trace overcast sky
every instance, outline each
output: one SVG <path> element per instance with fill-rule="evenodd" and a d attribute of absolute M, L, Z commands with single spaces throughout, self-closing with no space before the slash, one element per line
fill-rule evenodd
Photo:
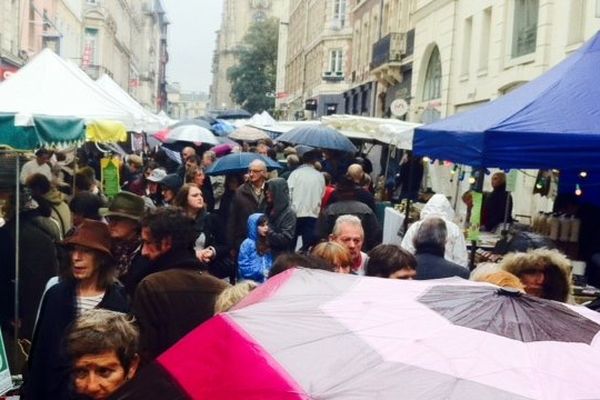
<path fill-rule="evenodd" d="M 169 61 L 167 65 L 167 82 L 180 82 L 182 89 L 188 91 L 202 91 L 207 93 L 212 80 L 211 66 L 216 37 L 215 32 L 219 29 L 221 20 L 222 0 L 163 0 L 170 22 L 168 40 Z"/>

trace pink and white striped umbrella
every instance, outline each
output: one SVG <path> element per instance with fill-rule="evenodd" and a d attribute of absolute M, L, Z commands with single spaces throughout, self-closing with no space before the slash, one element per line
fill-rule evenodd
<path fill-rule="evenodd" d="M 600 399 L 600 346 L 598 335 L 600 318 L 592 310 L 534 298 L 528 295 L 502 290 L 495 286 L 456 279 L 429 281 L 405 281 L 343 275 L 313 270 L 295 269 L 276 276 L 250 294 L 235 310 L 215 317 L 199 327 L 166 352 L 114 398 L 123 399 L 157 395 L 161 398 L 238 399 L 489 399 Z"/>

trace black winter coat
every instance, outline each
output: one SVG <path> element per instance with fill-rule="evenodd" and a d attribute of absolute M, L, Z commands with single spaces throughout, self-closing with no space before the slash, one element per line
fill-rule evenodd
<path fill-rule="evenodd" d="M 28 362 L 29 374 L 24 387 L 26 399 L 39 400 L 61 400 L 70 398 L 71 386 L 70 382 L 71 362 L 66 354 L 66 344 L 64 340 L 68 329 L 76 318 L 76 283 L 72 280 L 58 283 L 47 291 L 43 299 Z M 127 297 L 122 286 L 118 283 L 114 283 L 107 289 L 103 298 L 97 308 L 110 310 L 125 313 L 129 311 Z"/>
<path fill-rule="evenodd" d="M 248 218 L 252 213 L 261 212 L 265 212 L 266 206 L 266 200 L 263 198 L 259 203 L 256 199 L 253 193 L 252 184 L 247 182 L 243 184 L 237 189 L 230 206 L 228 222 L 227 236 L 233 249 L 238 251 L 240 245 L 247 236 L 246 230 Z"/>
<path fill-rule="evenodd" d="M 275 178 L 268 181 L 268 191 L 272 193 L 273 203 L 268 206 L 267 213 L 269 224 L 269 231 L 267 235 L 267 240 L 274 259 L 280 254 L 286 252 L 293 252 L 295 248 L 296 230 L 296 214 L 291 208 L 291 204 L 289 194 L 289 189 L 286 181 L 282 178 Z"/>
<path fill-rule="evenodd" d="M 338 201 L 332 204 L 328 205 L 326 209 L 320 214 L 317 224 L 318 237 L 325 240 L 332 231 L 336 221 L 339 216 L 348 214 L 357 216 L 361 221 L 364 233 L 364 241 L 363 250 L 367 251 L 381 243 L 382 234 L 382 230 L 378 221 L 372 209 L 362 202 L 354 200 L 347 200 L 343 201 Z"/>
<path fill-rule="evenodd" d="M 422 280 L 437 279 L 453 277 L 460 277 L 465 279 L 469 279 L 469 271 L 462 266 L 445 259 L 442 251 L 441 255 L 434 252 L 417 251 L 415 256 L 417 261 L 416 276 L 416 280 Z"/>

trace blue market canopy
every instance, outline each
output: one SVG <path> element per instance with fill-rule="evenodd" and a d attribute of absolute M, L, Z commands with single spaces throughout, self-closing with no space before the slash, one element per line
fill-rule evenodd
<path fill-rule="evenodd" d="M 413 148 L 416 154 L 478 167 L 523 168 L 583 168 L 600 164 L 600 51 L 600 33 L 598 33 L 575 53 L 543 75 L 507 95 L 471 111 L 455 115 L 441 121 L 415 129 Z"/>

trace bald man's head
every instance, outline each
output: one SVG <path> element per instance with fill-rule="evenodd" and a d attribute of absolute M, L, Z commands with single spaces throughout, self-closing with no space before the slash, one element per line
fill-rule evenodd
<path fill-rule="evenodd" d="M 192 147 L 188 147 L 190 146 L 186 147 L 182 150 L 182 157 L 184 162 L 186 162 L 191 158 L 196 156 L 196 150 Z"/>
<path fill-rule="evenodd" d="M 263 184 L 267 177 L 267 168 L 265 162 L 261 160 L 255 160 L 250 163 L 248 170 L 249 180 L 253 185 L 259 186 Z"/>

